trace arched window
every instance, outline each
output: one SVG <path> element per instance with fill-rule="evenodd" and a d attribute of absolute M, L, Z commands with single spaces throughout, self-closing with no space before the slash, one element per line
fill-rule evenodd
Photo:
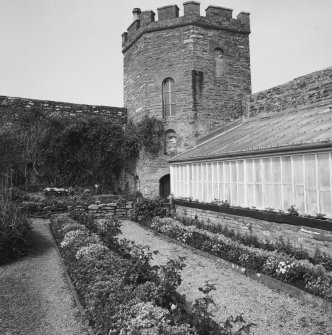
<path fill-rule="evenodd" d="M 162 89 L 163 101 L 163 113 L 164 117 L 175 116 L 176 112 L 175 90 L 175 83 L 173 79 L 172 78 L 168 78 L 163 81 Z"/>

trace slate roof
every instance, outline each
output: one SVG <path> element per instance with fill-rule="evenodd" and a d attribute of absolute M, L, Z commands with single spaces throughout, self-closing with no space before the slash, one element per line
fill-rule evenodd
<path fill-rule="evenodd" d="M 271 113 L 241 120 L 243 122 L 235 121 L 233 124 L 214 132 L 214 138 L 208 135 L 206 141 L 199 144 L 185 152 L 178 155 L 169 160 L 170 163 L 175 162 L 187 161 L 250 155 L 289 151 L 306 150 L 315 148 L 332 147 L 332 107 L 323 107 L 306 110 L 301 110 L 281 114 Z"/>

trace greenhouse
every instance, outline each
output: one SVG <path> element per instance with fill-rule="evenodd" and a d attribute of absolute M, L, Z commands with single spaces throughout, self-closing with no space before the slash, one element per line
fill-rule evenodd
<path fill-rule="evenodd" d="M 176 198 L 189 198 L 200 202 L 227 201 L 233 206 L 248 207 L 260 209 L 282 210 L 286 211 L 294 204 L 300 213 L 312 215 L 324 214 L 328 217 L 332 217 L 332 112 L 331 107 L 326 107 L 280 114 L 272 113 L 240 120 L 205 137 L 193 148 L 170 159 L 171 191 Z"/>

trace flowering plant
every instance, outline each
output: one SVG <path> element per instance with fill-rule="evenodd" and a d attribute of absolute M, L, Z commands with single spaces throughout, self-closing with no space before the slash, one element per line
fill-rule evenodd
<path fill-rule="evenodd" d="M 89 262 L 94 261 L 98 259 L 102 259 L 104 255 L 108 253 L 109 249 L 105 246 L 100 244 L 97 244 L 93 243 L 95 244 L 90 244 L 86 246 L 84 246 L 79 249 L 78 250 L 76 254 L 76 259 L 78 260 L 82 260 L 86 262 Z"/>
<path fill-rule="evenodd" d="M 305 289 L 310 292 L 328 299 L 332 300 L 331 288 L 332 286 L 332 278 L 322 266 L 313 271 L 317 266 L 310 263 L 309 260 L 297 259 L 298 253 L 294 253 L 293 257 L 289 255 L 292 252 L 283 253 L 288 250 L 288 244 L 281 241 L 280 253 L 276 250 L 272 251 L 261 249 L 257 247 L 251 247 L 244 245 L 238 241 L 220 234 L 216 234 L 199 229 L 191 226 L 190 228 L 183 225 L 180 222 L 170 218 L 165 218 L 161 219 L 156 217 L 150 227 L 170 237 L 204 251 L 217 255 L 242 266 L 258 271 L 288 283 L 303 286 L 306 281 Z"/>
<path fill-rule="evenodd" d="M 77 250 L 82 246 L 89 243 L 100 243 L 100 238 L 95 234 L 91 234 L 91 235 L 86 231 L 78 230 L 74 230 L 67 233 L 66 233 L 60 245 L 62 249 L 68 249 Z"/>

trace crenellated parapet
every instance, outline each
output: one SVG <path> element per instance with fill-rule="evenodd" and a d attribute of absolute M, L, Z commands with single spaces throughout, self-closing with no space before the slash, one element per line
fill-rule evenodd
<path fill-rule="evenodd" d="M 250 14 L 245 12 L 239 13 L 236 18 L 232 18 L 232 9 L 215 6 L 209 6 L 206 10 L 206 16 L 200 16 L 200 3 L 193 1 L 188 1 L 183 4 L 183 16 L 179 16 L 179 8 L 175 5 L 171 5 L 158 8 L 158 21 L 155 20 L 155 13 L 152 11 L 142 11 L 138 8 L 133 9 L 133 17 L 134 21 L 122 35 L 122 48 L 124 53 L 136 41 L 144 34 L 160 30 L 177 28 L 179 27 L 192 25 L 211 29 L 228 31 L 247 35 L 250 34 Z"/>

